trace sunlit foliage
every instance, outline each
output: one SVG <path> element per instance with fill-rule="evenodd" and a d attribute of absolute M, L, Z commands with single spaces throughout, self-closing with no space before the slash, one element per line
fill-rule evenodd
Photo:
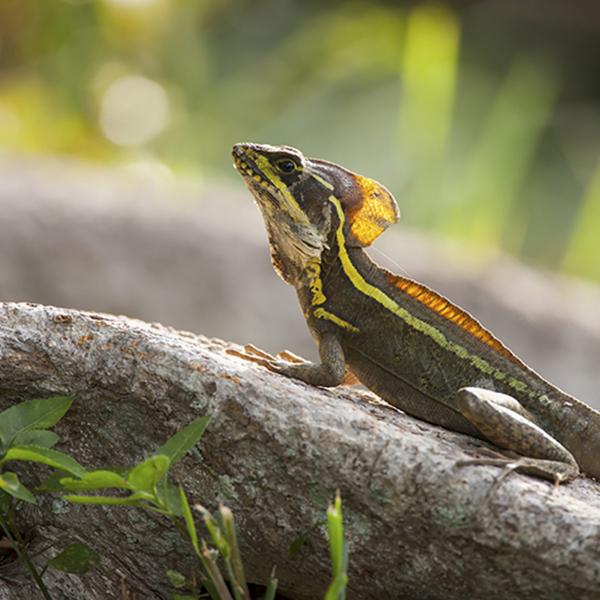
<path fill-rule="evenodd" d="M 404 222 L 467 240 L 476 247 L 501 247 L 541 264 L 600 279 L 600 236 L 595 235 L 600 216 L 598 161 L 600 141 L 600 113 L 581 101 L 572 105 L 563 90 L 573 85 L 573 67 L 548 44 L 524 43 L 517 30 L 518 18 L 493 8 L 458 11 L 456 4 L 221 0 L 1 0 L 0 11 L 0 151 L 72 154 L 90 160 L 117 162 L 145 161 L 162 168 L 214 177 L 233 177 L 228 154 L 235 141 L 248 140 L 296 145 L 309 154 L 325 157 L 384 181 L 400 200 Z"/>

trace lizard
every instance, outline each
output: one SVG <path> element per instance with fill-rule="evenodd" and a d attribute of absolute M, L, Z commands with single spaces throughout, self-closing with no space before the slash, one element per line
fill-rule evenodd
<path fill-rule="evenodd" d="M 401 216 L 394 196 L 382 184 L 326 160 L 307 157 L 293 147 L 239 142 L 232 148 L 233 161 L 260 209 L 267 231 L 273 267 L 280 277 L 295 288 L 307 325 L 318 346 L 320 362 L 301 362 L 288 355 L 285 361 L 260 352 L 239 353 L 279 373 L 316 386 L 333 387 L 343 383 L 347 370 L 379 397 L 406 413 L 439 426 L 486 440 L 510 453 L 511 457 L 464 462 L 502 465 L 559 483 L 576 478 L 581 472 L 600 479 L 600 413 L 542 378 L 466 311 L 423 284 L 403 276 L 396 275 L 376 264 L 363 250 Z"/>

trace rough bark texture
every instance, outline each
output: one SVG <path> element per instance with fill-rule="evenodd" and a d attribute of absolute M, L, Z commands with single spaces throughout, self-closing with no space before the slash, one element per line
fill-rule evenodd
<path fill-rule="evenodd" d="M 212 414 L 212 422 L 197 451 L 186 457 L 174 471 L 194 499 L 214 509 L 220 500 L 232 508 L 237 519 L 247 571 L 253 581 L 264 581 L 273 563 L 277 565 L 281 591 L 293 599 L 321 598 L 330 576 L 323 522 L 326 506 L 337 488 L 341 490 L 350 556 L 350 598 L 371 599 L 396 598 L 598 598 L 600 593 L 600 485 L 584 478 L 555 490 L 548 483 L 513 474 L 490 498 L 485 497 L 499 471 L 489 467 L 454 468 L 455 461 L 475 456 L 483 443 L 415 420 L 355 389 L 323 390 L 292 381 L 226 354 L 227 343 L 128 319 L 25 304 L 1 304 L 0 309 L 0 402 L 3 408 L 20 399 L 72 393 L 77 401 L 58 428 L 65 448 L 88 467 L 138 462 L 195 416 Z M 168 598 L 164 572 L 166 568 L 189 569 L 176 534 L 157 520 L 134 510 L 76 507 L 48 497 L 23 520 L 35 530 L 34 548 L 44 544 L 40 538 L 82 538 L 105 557 L 98 569 L 82 578 L 48 573 L 48 583 L 58 598 L 112 599 L 127 590 L 131 598 Z M 37 596 L 17 564 L 1 572 L 0 599 L 27 599 Z M 294 558 L 289 557 L 289 544 L 304 533 L 308 541 Z"/>

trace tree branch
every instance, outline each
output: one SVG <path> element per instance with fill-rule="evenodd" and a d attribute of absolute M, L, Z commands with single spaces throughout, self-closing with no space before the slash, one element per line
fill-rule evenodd
<path fill-rule="evenodd" d="M 325 510 L 338 488 L 341 492 L 349 551 L 350 598 L 391 598 L 538 597 L 593 598 L 600 592 L 600 485 L 583 479 L 554 490 L 550 484 L 521 475 L 511 475 L 491 497 L 485 497 L 499 472 L 491 467 L 454 468 L 457 460 L 473 458 L 484 443 L 410 418 L 364 392 L 348 388 L 324 390 L 293 381 L 226 354 L 227 343 L 132 320 L 37 305 L 0 303 L 0 407 L 28 398 L 71 393 L 77 400 L 58 428 L 63 447 L 89 468 L 136 463 L 199 414 L 212 414 L 212 421 L 197 450 L 173 468 L 192 499 L 214 509 L 220 501 L 233 509 L 240 530 L 241 550 L 249 580 L 264 583 L 275 563 L 281 591 L 292 598 L 321 598 L 329 580 L 330 567 L 325 534 Z M 26 517 L 41 539 L 82 538 L 104 556 L 99 568 L 83 578 L 48 572 L 45 577 L 51 593 L 96 599 L 120 596 L 125 589 L 131 596 L 169 598 L 164 571 L 169 568 L 187 571 L 193 554 L 156 518 L 133 510 L 75 506 L 48 497 Z M 0 580 L 0 599 L 36 597 L 30 584 L 16 585 Z M 289 545 L 302 535 L 308 540 L 294 557 L 289 554 Z M 21 568 L 14 565 L 6 577 L 27 580 Z"/>

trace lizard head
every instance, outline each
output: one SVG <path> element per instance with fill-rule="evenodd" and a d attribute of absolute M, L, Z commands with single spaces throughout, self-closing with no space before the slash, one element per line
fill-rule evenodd
<path fill-rule="evenodd" d="M 391 224 L 399 219 L 399 210 L 393 197 L 381 184 L 327 161 L 305 157 L 299 150 L 291 147 L 244 143 L 235 145 L 232 152 L 235 167 L 239 171 L 261 210 L 266 225 L 274 268 L 286 282 L 294 284 L 302 274 L 308 262 L 319 259 L 323 251 L 335 243 L 338 228 L 342 228 L 346 245 L 363 247 L 369 245 Z"/>

